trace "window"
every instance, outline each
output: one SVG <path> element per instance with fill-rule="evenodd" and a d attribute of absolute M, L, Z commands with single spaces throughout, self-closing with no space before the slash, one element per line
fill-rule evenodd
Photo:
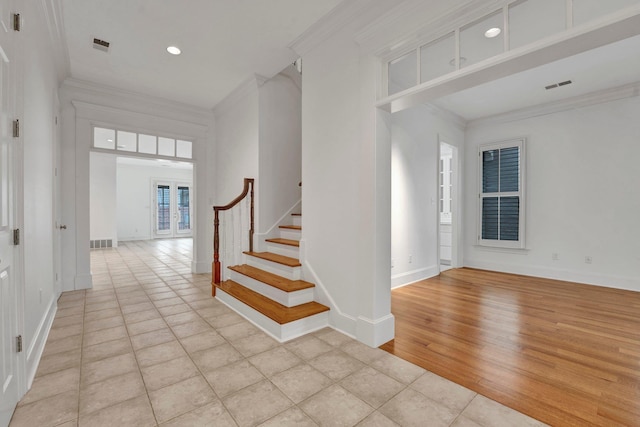
<path fill-rule="evenodd" d="M 524 227 L 525 223 L 524 218 L 524 168 L 525 164 L 524 149 L 524 139 L 483 145 L 479 146 L 479 170 L 480 174 L 479 205 L 479 226 L 478 245 L 510 248 L 524 248 L 525 238 Z"/>
<path fill-rule="evenodd" d="M 189 141 L 144 134 L 119 130 L 96 127 L 94 127 L 94 140 L 93 144 L 94 148 L 109 150 L 127 151 L 137 153 L 157 155 L 168 157 L 175 157 L 188 159 L 192 159 L 193 143 Z"/>

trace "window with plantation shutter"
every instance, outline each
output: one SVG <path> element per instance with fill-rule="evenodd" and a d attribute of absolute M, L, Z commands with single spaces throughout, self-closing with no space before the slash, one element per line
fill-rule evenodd
<path fill-rule="evenodd" d="M 524 164 L 524 139 L 481 145 L 479 149 L 479 169 L 480 175 L 478 245 L 511 248 L 524 248 Z"/>

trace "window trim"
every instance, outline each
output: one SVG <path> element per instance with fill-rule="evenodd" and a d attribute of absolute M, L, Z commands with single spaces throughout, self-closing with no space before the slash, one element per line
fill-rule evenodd
<path fill-rule="evenodd" d="M 477 245 L 487 247 L 514 249 L 526 249 L 526 194 L 525 190 L 526 176 L 526 138 L 523 137 L 478 145 L 478 156 L 477 191 L 478 195 L 477 206 Z M 519 191 L 487 193 L 482 192 L 483 173 L 482 160 L 482 153 L 490 150 L 511 148 L 512 147 L 518 147 L 520 151 Z M 515 196 L 519 197 L 519 230 L 518 234 L 519 240 L 515 241 L 484 239 L 482 237 L 482 206 L 484 197 L 508 197 Z"/>

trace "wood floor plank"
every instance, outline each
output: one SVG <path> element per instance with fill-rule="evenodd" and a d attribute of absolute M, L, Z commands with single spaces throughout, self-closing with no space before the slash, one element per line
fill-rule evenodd
<path fill-rule="evenodd" d="M 640 425 L 640 293 L 553 280 L 484 271 L 464 268 L 449 270 L 437 277 L 392 291 L 392 310 L 396 324 L 395 340 L 385 343 L 381 348 L 508 406 L 551 425 L 602 426 Z"/>

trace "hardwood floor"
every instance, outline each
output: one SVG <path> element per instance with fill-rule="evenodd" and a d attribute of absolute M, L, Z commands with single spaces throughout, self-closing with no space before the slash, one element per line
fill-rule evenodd
<path fill-rule="evenodd" d="M 521 412 L 554 426 L 640 426 L 640 293 L 551 280 L 469 269 L 455 269 L 444 272 L 440 276 L 392 291 L 392 311 L 396 320 L 395 340 L 380 346 L 385 350 Z"/>

